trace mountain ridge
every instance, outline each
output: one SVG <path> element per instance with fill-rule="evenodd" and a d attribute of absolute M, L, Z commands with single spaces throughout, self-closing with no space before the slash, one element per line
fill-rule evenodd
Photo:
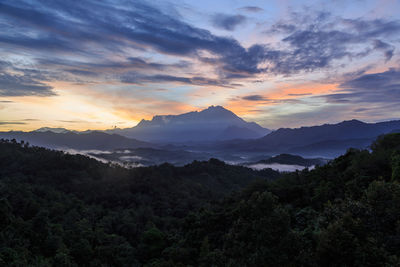
<path fill-rule="evenodd" d="M 50 148 L 66 148 L 83 150 L 88 149 L 96 149 L 103 150 L 123 148 L 154 147 L 154 145 L 152 144 L 134 139 L 128 138 L 115 134 L 109 134 L 99 131 L 93 131 L 85 133 L 77 133 L 70 131 L 63 133 L 57 133 L 50 131 L 41 132 L 35 131 L 29 132 L 12 131 L 8 132 L 0 132 L 0 138 L 21 140 L 31 143 L 33 145 L 42 146 Z"/>
<path fill-rule="evenodd" d="M 262 127 L 254 122 L 247 122 L 232 112 L 221 106 L 211 106 L 200 111 L 193 111 L 177 115 L 156 115 L 150 120 L 146 120 L 142 119 L 137 125 L 131 128 L 106 130 L 107 133 L 116 133 L 124 136 L 138 139 L 150 142 L 178 143 L 183 142 L 188 142 L 215 141 L 233 139 L 253 139 L 261 137 L 270 132 L 268 129 Z M 228 135 L 223 133 L 231 127 L 237 127 L 247 129 L 243 131 L 237 131 Z"/>
<path fill-rule="evenodd" d="M 227 142 L 224 146 L 233 150 L 260 151 L 270 151 L 276 153 L 299 153 L 302 155 L 317 155 L 312 152 L 316 151 L 329 154 L 329 156 L 337 156 L 346 151 L 346 149 L 351 147 L 358 148 L 365 148 L 373 140 L 380 135 L 389 133 L 400 128 L 400 120 L 396 120 L 374 123 L 367 123 L 353 119 L 334 124 L 327 124 L 295 128 L 280 128 L 258 139 L 241 141 L 234 144 Z"/>
<path fill-rule="evenodd" d="M 144 138 L 136 138 L 124 136 L 117 132 L 124 129 L 118 129 L 107 131 L 88 131 L 80 132 L 57 128 L 43 127 L 31 132 L 0 132 L 0 138 L 23 140 L 33 144 L 52 148 L 93 149 L 105 150 L 123 148 L 154 147 L 162 147 L 167 150 L 171 149 L 167 144 L 179 149 L 191 151 L 211 152 L 229 159 L 232 155 L 251 156 L 258 154 L 266 154 L 270 156 L 284 153 L 297 154 L 303 156 L 323 157 L 332 158 L 342 154 L 350 147 L 364 149 L 375 139 L 380 135 L 400 131 L 400 120 L 396 120 L 373 123 L 368 123 L 353 119 L 334 124 L 327 124 L 294 128 L 280 128 L 260 138 L 255 137 L 259 128 L 265 129 L 255 123 L 245 121 L 230 111 L 218 106 L 213 106 L 205 110 L 186 113 L 179 115 L 155 115 L 152 120 L 142 120 L 142 125 L 150 124 L 142 128 L 132 128 L 139 137 L 148 137 L 147 139 L 155 139 L 160 142 L 149 142 Z M 215 118 L 214 113 L 227 117 L 228 122 L 222 124 L 220 118 Z M 229 120 L 240 121 L 240 125 L 232 125 Z M 198 120 L 192 120 L 194 115 Z M 198 122 L 204 120 L 204 124 Z M 193 124 L 197 127 L 189 127 Z"/>

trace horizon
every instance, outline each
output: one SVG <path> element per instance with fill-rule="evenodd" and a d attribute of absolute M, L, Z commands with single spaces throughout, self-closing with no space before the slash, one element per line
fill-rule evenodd
<path fill-rule="evenodd" d="M 32 131 L 43 127 L 62 128 L 79 131 L 134 127 L 143 119 L 148 120 L 157 115 L 176 115 L 205 109 L 212 105 L 224 107 L 249 122 L 255 122 L 266 128 L 273 129 L 332 124 L 354 119 L 369 123 L 400 119 L 400 54 L 400 1 L 359 1 L 352 3 L 344 1 L 290 1 L 283 3 L 279 1 L 205 1 L 198 3 L 186 0 L 164 1 L 120 1 L 106 2 L 86 1 L 82 4 L 59 2 L 36 1 L 5 1 L 0 4 L 0 56 L 0 131 Z"/>
<path fill-rule="evenodd" d="M 231 111 L 220 105 L 216 106 L 212 105 L 204 109 L 191 111 L 183 113 L 177 114 L 171 114 L 153 115 L 152 119 L 147 120 L 143 119 L 136 124 L 131 127 L 123 128 L 114 127 L 105 129 L 87 129 L 79 130 L 70 128 L 66 128 L 61 126 L 57 127 L 42 126 L 42 127 L 26 130 L 14 130 L 12 129 L 8 131 L 14 131 L 31 132 L 40 130 L 48 128 L 49 131 L 57 129 L 61 129 L 66 130 L 73 132 L 83 132 L 90 131 L 94 132 L 97 131 L 102 132 L 106 130 L 116 130 L 120 129 L 120 130 L 133 128 L 139 125 L 142 120 L 149 121 L 153 120 L 156 116 L 177 116 L 195 112 L 198 113 L 207 109 L 214 107 L 221 107 L 226 110 Z M 268 128 L 261 125 L 262 127 L 271 131 L 272 132 L 281 129 L 296 129 L 303 128 L 320 126 L 329 125 L 334 125 L 346 122 L 357 121 L 363 123 L 370 124 L 386 122 L 400 121 L 400 119 L 383 120 L 375 121 L 371 122 L 362 120 L 354 119 L 348 119 L 344 120 L 331 122 L 323 122 L 319 124 L 302 125 L 297 127 L 285 127 L 285 126 L 277 128 Z M 250 121 L 244 120 L 247 122 L 254 122 Z M 233 114 L 238 116 L 235 113 Z M 237 117 L 241 118 L 240 116 Z"/>

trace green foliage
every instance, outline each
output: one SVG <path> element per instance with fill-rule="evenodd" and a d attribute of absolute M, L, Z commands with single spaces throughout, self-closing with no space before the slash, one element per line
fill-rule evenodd
<path fill-rule="evenodd" d="M 231 166 L 214 159 L 207 162 L 194 162 L 183 167 L 174 167 L 168 164 L 145 168 L 127 169 L 108 164 L 104 164 L 83 156 L 66 154 L 12 142 L 0 141 L 0 266 L 396 266 L 400 264 L 400 134 L 392 134 L 379 138 L 371 147 L 371 151 L 350 149 L 346 154 L 321 167 L 281 175 L 271 170 L 259 172 L 236 166 Z"/>
<path fill-rule="evenodd" d="M 181 225 L 188 213 L 216 201 L 225 195 L 235 190 L 239 190 L 251 182 L 259 179 L 263 180 L 278 177 L 279 173 L 271 170 L 261 172 L 238 166 L 231 166 L 215 159 L 205 162 L 195 162 L 183 167 L 177 167 L 167 164 L 144 168 L 127 169 L 111 164 L 104 164 L 82 155 L 72 155 L 37 147 L 30 147 L 25 143 L 10 142 L 1 140 L 0 145 L 0 266 L 127 266 L 147 264 L 169 263 L 164 258 L 164 250 L 183 255 L 178 247 L 170 247 L 179 238 Z"/>
<path fill-rule="evenodd" d="M 394 154 L 392 157 L 392 181 L 395 181 L 400 182 L 400 154 Z"/>

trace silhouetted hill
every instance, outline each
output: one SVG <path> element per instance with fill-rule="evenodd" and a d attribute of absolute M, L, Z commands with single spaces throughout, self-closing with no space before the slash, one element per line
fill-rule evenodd
<path fill-rule="evenodd" d="M 362 139 L 357 139 L 335 140 L 330 140 L 322 141 L 303 146 L 298 146 L 291 148 L 286 151 L 289 153 L 296 153 L 300 154 L 304 156 L 321 156 L 325 157 L 332 158 L 336 157 L 344 153 L 350 148 L 354 148 L 363 149 L 368 147 L 371 143 L 374 138 L 366 138 Z"/>
<path fill-rule="evenodd" d="M 400 121 L 392 121 L 377 123 L 366 123 L 356 120 L 349 120 L 351 121 L 346 121 L 336 124 L 325 124 L 320 126 L 304 127 L 293 129 L 281 128 L 260 139 L 260 141 L 271 142 L 275 142 L 279 145 L 281 144 L 285 145 L 308 144 L 314 143 L 327 140 L 341 140 L 352 139 L 375 138 L 379 135 L 389 132 L 394 129 L 400 127 Z"/>
<path fill-rule="evenodd" d="M 253 130 L 245 127 L 231 126 L 230 126 L 221 132 L 217 138 L 219 140 L 224 140 L 243 139 L 253 139 L 260 135 L 259 134 Z"/>
<path fill-rule="evenodd" d="M 256 163 L 261 163 L 270 164 L 275 163 L 293 165 L 305 166 L 308 167 L 316 165 L 321 165 L 327 162 L 325 160 L 317 158 L 304 158 L 300 156 L 296 155 L 286 154 L 281 154 L 276 156 L 275 156 L 265 160 L 261 160 Z"/>
<path fill-rule="evenodd" d="M 117 129 L 107 130 L 108 133 L 116 133 L 125 136 L 152 142 L 190 142 L 223 140 L 236 139 L 243 139 L 258 138 L 263 136 L 270 131 L 253 122 L 247 122 L 237 116 L 232 112 L 220 106 L 212 106 L 199 112 L 191 112 L 179 115 L 158 115 L 153 117 L 152 120 L 142 120 L 136 127 L 125 129 Z"/>
<path fill-rule="evenodd" d="M 326 124 L 318 126 L 296 128 L 292 129 L 288 128 L 280 128 L 259 139 L 255 140 L 232 142 L 228 142 L 221 146 L 227 149 L 247 151 L 259 151 L 279 153 L 286 152 L 304 155 L 325 156 L 337 156 L 344 153 L 349 147 L 360 148 L 364 148 L 380 135 L 388 133 L 400 128 L 400 121 L 391 121 L 376 123 L 366 123 L 356 120 L 352 120 L 334 124 Z"/>
<path fill-rule="evenodd" d="M 68 148 L 82 150 L 96 149 L 101 150 L 106 150 L 122 148 L 129 148 L 148 147 L 155 146 L 149 143 L 127 138 L 116 134 L 111 134 L 95 131 L 87 133 L 76 133 L 68 131 L 66 132 L 57 133 L 50 131 L 43 131 L 23 132 L 11 131 L 9 132 L 0 132 L 0 138 L 22 140 L 33 145 L 42 146 L 52 148 Z"/>

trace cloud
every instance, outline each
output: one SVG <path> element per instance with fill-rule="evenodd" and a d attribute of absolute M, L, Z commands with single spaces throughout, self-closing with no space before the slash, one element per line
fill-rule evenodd
<path fill-rule="evenodd" d="M 329 103 L 342 103 L 363 104 L 374 103 L 374 105 L 385 105 L 393 103 L 400 103 L 400 70 L 392 68 L 387 71 L 379 73 L 366 74 L 356 78 L 347 81 L 339 85 L 343 92 L 331 94 L 321 96 Z"/>
<path fill-rule="evenodd" d="M 51 96 L 55 94 L 52 87 L 47 85 L 28 76 L 24 75 L 17 75 L 6 73 L 0 73 L 0 96 L 28 96 L 32 95 L 39 96 Z"/>
<path fill-rule="evenodd" d="M 303 94 L 292 94 L 290 95 L 299 98 L 282 99 L 268 98 L 262 95 L 248 95 L 241 98 L 234 98 L 230 100 L 239 102 L 235 106 L 248 107 L 250 111 L 256 107 L 262 108 L 263 112 L 260 112 L 257 116 L 257 121 L 271 128 L 287 125 L 297 126 L 312 125 L 323 123 L 327 121 L 338 122 L 342 120 L 354 118 L 371 121 L 394 119 L 399 119 L 400 115 L 399 105 L 400 101 L 400 69 L 393 68 L 386 71 L 366 74 L 365 72 L 354 72 L 354 77 L 346 76 L 347 80 L 343 81 L 337 88 L 334 93 L 319 95 L 313 94 L 310 96 L 302 97 Z M 255 102 L 242 102 L 239 100 L 253 101 Z"/>
<path fill-rule="evenodd" d="M 219 14 L 215 14 L 212 18 L 212 22 L 215 27 L 229 31 L 233 31 L 238 26 L 245 23 L 247 19 L 245 16 L 241 15 L 232 15 L 217 13 Z"/>
<path fill-rule="evenodd" d="M 257 67 L 265 58 L 263 54 L 263 46 L 257 44 L 245 49 L 235 38 L 217 36 L 206 30 L 188 24 L 180 20 L 178 15 L 173 17 L 162 12 L 159 8 L 140 1 L 128 3 L 117 1 L 111 5 L 98 2 L 89 2 L 83 6 L 77 3 L 45 2 L 34 1 L 35 4 L 29 3 L 19 4 L 12 2 L 1 4 L 0 13 L 5 18 L 3 22 L 10 25 L 10 30 L 0 33 L 0 43 L 7 46 L 8 50 L 17 49 L 30 50 L 35 59 L 46 69 L 46 62 L 61 66 L 64 70 L 66 66 L 75 65 L 72 69 L 67 69 L 68 73 L 80 76 L 94 73 L 87 73 L 87 67 L 96 68 L 133 68 L 156 71 L 167 73 L 172 68 L 188 68 L 182 61 L 176 64 L 153 63 L 141 58 L 129 56 L 128 50 L 134 50 L 193 59 L 198 58 L 202 60 L 201 52 L 206 51 L 212 55 L 217 62 L 218 69 L 217 73 L 225 78 L 237 79 L 250 77 L 263 71 Z M 228 29 L 232 29 L 245 21 L 245 17 L 240 15 L 234 16 L 225 15 L 217 24 Z M 78 58 L 84 58 L 79 62 L 73 62 L 64 60 L 66 54 L 71 54 Z M 112 58 L 116 53 L 120 59 L 116 62 L 107 62 L 106 57 Z M 121 56 L 125 56 L 125 60 L 121 60 Z"/>
<path fill-rule="evenodd" d="M 334 61 L 346 58 L 353 59 L 365 57 L 369 55 L 374 51 L 382 51 L 387 62 L 392 58 L 394 51 L 394 46 L 387 41 L 383 42 L 380 38 L 395 38 L 400 32 L 400 21 L 394 20 L 393 21 L 380 19 L 373 20 L 351 19 L 343 19 L 333 16 L 329 13 L 325 12 L 320 12 L 313 15 L 311 13 L 306 16 L 302 14 L 294 12 L 288 20 L 284 21 L 280 21 L 271 26 L 265 33 L 268 34 L 277 34 L 284 37 L 280 40 L 289 48 L 274 51 L 275 56 L 266 58 L 273 64 L 268 71 L 278 74 L 290 74 L 305 71 L 307 72 L 332 66 Z"/>
<path fill-rule="evenodd" d="M 264 31 L 264 33 L 269 34 L 282 33 L 289 34 L 294 32 L 297 28 L 295 24 L 290 22 L 285 22 L 279 21 L 271 26 L 269 29 Z"/>
<path fill-rule="evenodd" d="M 312 93 L 292 93 L 288 94 L 288 96 L 303 96 L 312 95 Z"/>
<path fill-rule="evenodd" d="M 225 86 L 229 86 L 229 84 L 224 84 L 224 82 L 219 80 L 202 77 L 196 77 L 198 76 L 191 77 L 187 77 L 168 75 L 140 75 L 136 73 L 127 73 L 121 76 L 121 82 L 134 84 L 153 83 L 176 82 L 179 83 L 193 85 L 197 85 L 204 86 L 208 85 Z"/>
<path fill-rule="evenodd" d="M 380 50 L 383 51 L 385 56 L 386 62 L 390 60 L 393 56 L 395 48 L 394 46 L 384 42 L 380 40 L 375 40 L 374 43 L 374 49 Z"/>
<path fill-rule="evenodd" d="M 249 95 L 242 97 L 243 100 L 252 101 L 267 101 L 270 99 L 263 97 L 265 96 L 259 95 Z"/>
<path fill-rule="evenodd" d="M 326 100 L 327 103 L 349 103 L 351 102 L 350 98 L 354 98 L 355 95 L 354 94 L 346 93 L 338 93 L 334 94 L 329 94 L 321 96 Z M 317 96 L 317 98 L 320 98 L 320 96 Z"/>
<path fill-rule="evenodd" d="M 55 95 L 54 88 L 45 83 L 55 81 L 77 81 L 77 79 L 71 78 L 68 74 L 70 70 L 60 69 L 54 68 L 50 70 L 40 68 L 31 64 L 15 64 L 11 62 L 0 60 L 0 96 L 33 96 L 31 95 L 40 96 L 48 96 Z M 72 74 L 76 71 L 71 70 Z M 27 58 L 23 60 L 29 59 Z"/>
<path fill-rule="evenodd" d="M 21 125 L 26 124 L 25 122 L 21 122 L 13 121 L 15 122 L 11 121 L 0 121 L 0 125 Z"/>
<path fill-rule="evenodd" d="M 263 8 L 256 6 L 243 6 L 245 7 L 238 8 L 238 10 L 248 12 L 256 13 L 263 12 L 264 10 Z"/>
<path fill-rule="evenodd" d="M 341 23 L 345 26 L 349 26 L 349 28 L 360 34 L 360 37 L 365 38 L 374 38 L 378 36 L 384 37 L 388 37 L 399 32 L 400 22 L 397 20 L 375 19 L 373 20 L 364 20 L 359 18 L 357 19 L 341 19 Z"/>
<path fill-rule="evenodd" d="M 40 121 L 42 120 L 36 119 L 23 119 L 23 121 Z"/>
<path fill-rule="evenodd" d="M 359 77 L 345 82 L 340 85 L 340 88 L 359 92 L 360 91 L 377 91 L 384 92 L 388 90 L 398 90 L 400 95 L 400 70 L 398 69 L 392 68 L 387 71 L 379 73 L 367 74 L 363 75 Z"/>
<path fill-rule="evenodd" d="M 87 123 L 87 121 L 79 120 L 58 120 L 59 122 L 68 123 Z"/>
<path fill-rule="evenodd" d="M 95 77 L 99 75 L 99 73 L 92 71 L 81 69 L 64 69 L 64 71 L 75 75 L 84 76 L 88 76 Z"/>
<path fill-rule="evenodd" d="M 56 69 L 59 68 L 64 72 L 79 76 L 88 76 L 101 78 L 101 76 L 106 76 L 112 73 L 134 71 L 138 72 L 151 71 L 172 71 L 188 69 L 191 67 L 191 63 L 187 61 L 181 60 L 175 63 L 171 63 L 167 64 L 151 62 L 150 60 L 138 57 L 130 57 L 119 61 L 113 61 L 105 59 L 100 62 L 85 62 L 62 59 L 39 59 L 38 63 L 47 67 L 51 67 Z"/>
<path fill-rule="evenodd" d="M 123 1 L 104 2 L 92 1 L 82 5 L 77 2 L 43 1 L 4 1 L 0 6 L 0 21 L 6 30 L 0 32 L 0 44 L 5 52 L 11 54 L 28 53 L 38 70 L 35 74 L 32 70 L 23 69 L 24 75 L 17 77 L 25 80 L 19 88 L 20 94 L 24 91 L 31 95 L 51 95 L 52 88 L 46 87 L 45 81 L 64 80 L 80 82 L 83 77 L 90 77 L 98 81 L 117 81 L 130 82 L 134 80 L 139 83 L 152 82 L 177 82 L 196 85 L 234 86 L 238 80 L 249 79 L 262 80 L 261 74 L 288 75 L 331 67 L 335 61 L 347 58 L 353 59 L 365 57 L 375 51 L 383 53 L 386 61 L 392 58 L 395 50 L 391 38 L 396 38 L 400 32 L 400 22 L 395 20 L 382 20 L 343 19 L 327 13 L 305 14 L 294 13 L 285 20 L 280 21 L 271 26 L 266 32 L 282 37 L 276 44 L 263 44 L 257 43 L 245 47 L 237 40 L 232 37 L 218 36 L 207 30 L 188 24 L 178 15 L 170 15 L 155 3 L 140 1 L 127 2 Z M 232 30 L 246 22 L 247 17 L 240 15 L 216 14 L 212 19 L 214 26 L 227 30 Z M 199 62 L 212 70 L 214 79 L 205 78 L 206 74 L 197 73 Z M 247 6 L 240 9 L 253 12 L 261 11 L 259 7 Z M 153 55 L 157 60 L 136 56 L 139 54 Z M 9 68 L 0 64 L 0 68 Z M 12 77 L 5 77 L 7 81 Z"/>

